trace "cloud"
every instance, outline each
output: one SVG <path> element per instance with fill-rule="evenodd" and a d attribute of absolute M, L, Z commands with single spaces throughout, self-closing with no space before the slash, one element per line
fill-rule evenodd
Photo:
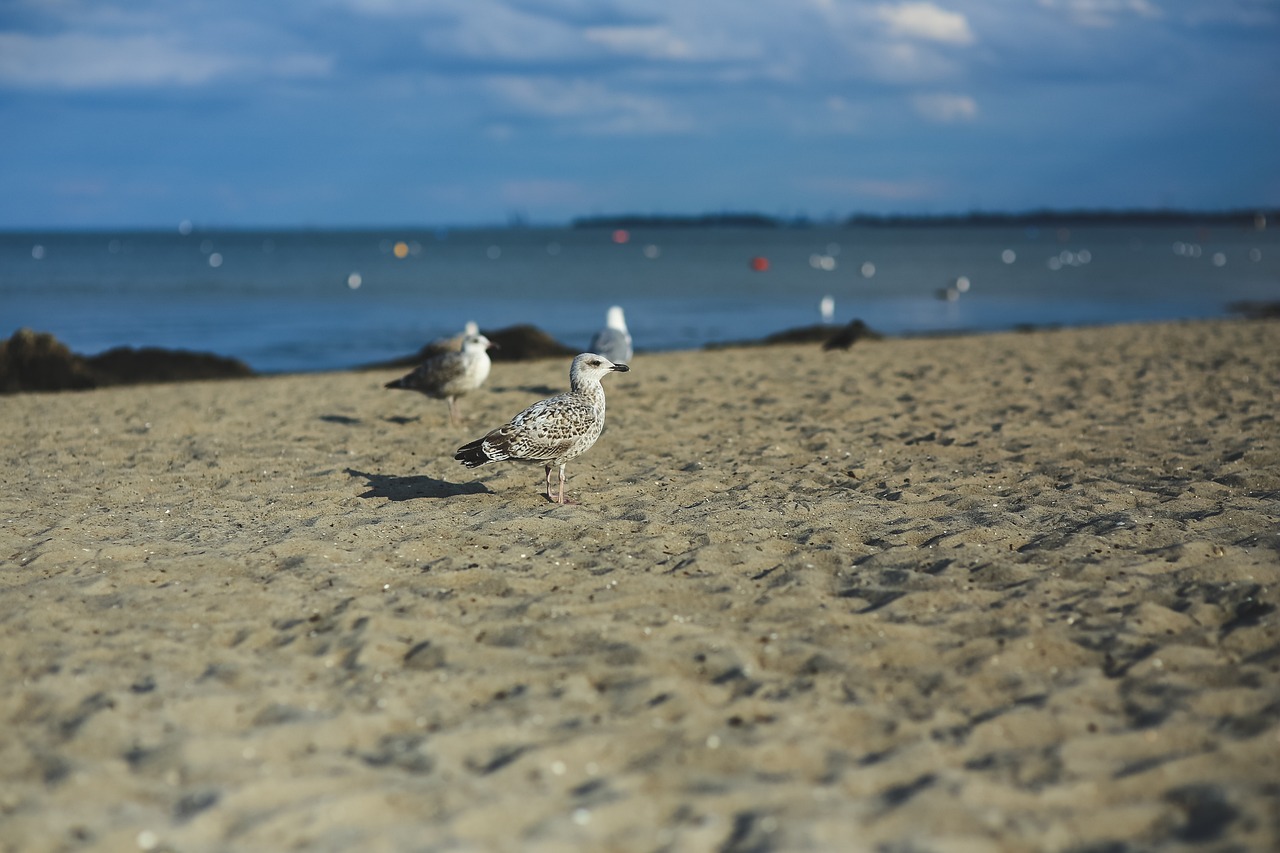
<path fill-rule="evenodd" d="M 592 199 L 579 182 L 558 180 L 535 179 L 505 181 L 500 185 L 498 193 L 504 204 L 509 206 L 538 208 L 554 206 L 570 208 L 587 206 Z"/>
<path fill-rule="evenodd" d="M 586 44 L 579 31 L 574 27 L 553 19 L 528 13 L 505 4 L 480 2 L 477 10 L 457 8 L 428 22 L 421 41 L 432 56 L 448 59 L 465 59 L 491 66 L 516 63 L 527 65 L 531 63 L 566 65 L 582 57 Z"/>
<path fill-rule="evenodd" d="M 171 41 L 152 35 L 105 38 L 86 34 L 70 33 L 46 37 L 12 33 L 0 33 L 0 82 L 12 86 L 36 88 L 42 87 L 103 89 L 116 86 L 195 85 L 237 70 L 241 63 L 230 56 L 186 50 Z"/>
<path fill-rule="evenodd" d="M 0 85 L 17 88 L 104 89 L 121 87 L 197 86 L 228 75 L 247 72 L 288 78 L 324 76 L 330 69 L 330 60 L 319 56 L 301 54 L 287 55 L 264 62 L 255 58 L 192 49 L 175 38 L 158 35 L 99 36 L 83 33 L 70 32 L 49 36 L 41 36 L 16 33 L 0 33 Z"/>
<path fill-rule="evenodd" d="M 975 38 L 964 14 L 948 11 L 928 2 L 909 2 L 893 6 L 881 5 L 876 8 L 876 17 L 886 25 L 890 36 L 964 46 L 974 43 Z"/>
<path fill-rule="evenodd" d="M 920 115 L 930 120 L 941 123 L 951 123 L 975 120 L 978 114 L 977 102 L 969 95 L 941 93 L 915 95 L 912 99 L 912 105 Z"/>
<path fill-rule="evenodd" d="M 469 4 L 441 1 L 434 18 L 402 15 L 404 26 L 421 28 L 421 42 L 432 59 L 468 65 L 472 73 L 482 75 L 509 68 L 526 73 L 647 73 L 657 76 L 674 71 L 676 75 L 688 75 L 690 66 L 697 65 L 699 70 L 717 74 L 727 68 L 757 69 L 766 53 L 758 32 L 747 27 L 742 15 L 716 16 L 701 8 L 674 6 L 642 18 L 604 6 L 592 11 L 569 4 L 475 0 Z"/>
<path fill-rule="evenodd" d="M 896 202 L 929 200 L 937 194 L 938 188 L 933 182 L 921 179 L 896 180 L 859 178 L 835 179 L 826 178 L 818 181 L 809 182 L 810 189 L 836 194 L 846 198 Z"/>
<path fill-rule="evenodd" d="M 1265 0 L 1219 0 L 1213 4 L 1202 3 L 1184 12 L 1185 19 L 1193 25 L 1226 25 L 1250 28 L 1275 27 L 1280 21 L 1280 7 Z"/>
<path fill-rule="evenodd" d="M 848 133 L 857 133 L 863 131 L 868 123 L 867 108 L 863 105 L 838 95 L 827 96 L 824 102 L 824 109 L 818 112 L 819 128 L 825 132 Z"/>
<path fill-rule="evenodd" d="M 866 73 L 870 78 L 896 84 L 913 84 L 954 79 L 963 75 L 965 65 L 939 51 L 927 46 L 905 41 L 869 44 L 862 48 L 862 58 L 866 65 Z"/>
<path fill-rule="evenodd" d="M 1154 19 L 1162 17 L 1162 11 L 1147 0 L 1039 0 L 1040 6 L 1053 10 L 1062 10 L 1072 22 L 1082 27 L 1099 28 L 1110 28 L 1116 25 L 1118 17 L 1125 14 L 1133 14 L 1143 18 Z"/>
<path fill-rule="evenodd" d="M 144 178 L 161 156 L 176 199 L 204 192 L 208 158 L 228 164 L 227 171 L 259 176 L 269 159 L 303 219 L 322 207 L 334 221 L 350 215 L 339 201 L 300 196 L 321 172 L 335 195 L 377 198 L 371 217 L 387 218 L 397 197 L 412 216 L 436 190 L 402 179 L 428 159 L 448 157 L 459 191 L 446 208 L 484 217 L 487 206 L 599 208 L 598 198 L 574 198 L 571 181 L 623 208 L 669 193 L 672 205 L 715 205 L 734 197 L 752 163 L 773 162 L 771 186 L 795 195 L 761 203 L 816 207 L 845 201 L 888 209 L 1061 198 L 1063 161 L 1108 165 L 1137 187 L 1133 173 L 1170 135 L 1185 136 L 1235 171 L 1241 197 L 1255 199 L 1277 183 L 1265 152 L 1275 149 L 1275 55 L 1280 9 L 1276 0 L 799 0 L 311 0 L 0 0 L 0 95 L 38 91 L 42 97 L 8 97 L 6 120 L 23 131 L 6 140 L 0 181 L 28 188 L 0 204 L 0 223 L 56 219 L 54 200 L 39 208 L 56 175 L 109 179 L 105 195 L 63 193 L 106 217 L 149 216 L 141 202 L 114 212 L 109 201 Z M 369 168 L 344 169 L 367 145 L 376 145 L 386 188 L 375 194 Z M 638 165 L 600 178 L 601 144 Z M 832 177 L 799 191 L 797 172 Z M 1167 168 L 1149 179 L 1155 186 L 1179 170 Z M 1207 143 L 1231 139 L 1229 155 Z M 1203 199 L 1226 198 L 1227 189 L 1210 189 Z M 194 106 L 175 122 L 173 106 Z M 226 120 L 233 108 L 252 122 Z M 1099 178 L 1099 199 L 1114 191 Z M 987 189 L 1004 180 L 1006 196 Z"/>
<path fill-rule="evenodd" d="M 785 29 L 780 21 L 766 22 L 765 28 L 775 35 L 774 52 L 782 50 L 796 57 L 794 80 L 798 86 L 825 80 L 858 83 L 882 83 L 912 86 L 962 77 L 975 54 L 965 49 L 977 42 L 967 17 L 927 2 L 863 4 L 837 3 L 832 0 L 811 0 L 809 27 Z"/>
<path fill-rule="evenodd" d="M 682 59 L 691 57 L 691 49 L 688 43 L 673 35 L 667 28 L 654 26 L 638 27 L 608 26 L 610 27 L 588 27 L 583 34 L 586 41 L 606 46 L 616 53 L 632 55 L 653 59 Z"/>
<path fill-rule="evenodd" d="M 525 115 L 548 119 L 571 120 L 575 131 L 596 134 L 664 133 L 683 132 L 693 129 L 693 122 L 674 114 L 665 100 L 652 96 L 613 91 L 601 83 L 579 79 L 564 80 L 515 76 L 492 77 L 487 87 L 510 107 Z"/>

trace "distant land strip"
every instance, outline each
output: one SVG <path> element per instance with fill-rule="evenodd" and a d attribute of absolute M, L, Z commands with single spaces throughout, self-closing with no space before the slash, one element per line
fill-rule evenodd
<path fill-rule="evenodd" d="M 1046 209 L 1022 212 L 973 212 L 953 214 L 852 214 L 842 219 L 826 220 L 820 224 L 837 224 L 852 227 L 952 227 L 977 226 L 1055 227 L 1091 225 L 1194 225 L 1239 226 L 1261 230 L 1280 220 L 1280 208 L 1254 208 L 1219 211 L 1203 211 L 1172 209 L 1092 209 L 1060 210 Z M 755 213 L 723 213 L 692 215 L 650 215 L 634 214 L 602 215 L 576 218 L 571 221 L 572 228 L 773 228 L 808 227 L 819 223 L 807 217 L 784 218 Z"/>

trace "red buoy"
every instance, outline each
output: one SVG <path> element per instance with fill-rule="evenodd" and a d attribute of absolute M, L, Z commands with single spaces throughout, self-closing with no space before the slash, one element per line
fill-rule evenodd
<path fill-rule="evenodd" d="M 628 242 L 630 238 L 630 235 L 628 231 L 624 229 L 618 229 L 612 232 L 612 241 L 618 244 L 624 244 Z"/>
<path fill-rule="evenodd" d="M 769 263 L 768 259 L 762 256 L 755 256 L 750 259 L 749 264 L 751 269 L 758 272 L 768 271 Z"/>

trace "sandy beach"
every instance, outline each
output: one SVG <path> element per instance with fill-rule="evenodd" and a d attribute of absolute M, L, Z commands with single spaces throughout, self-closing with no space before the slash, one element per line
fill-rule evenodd
<path fill-rule="evenodd" d="M 547 502 L 541 468 L 498 464 L 468 472 L 452 452 L 535 400 L 567 388 L 568 359 L 496 365 L 485 388 L 459 400 L 466 424 L 451 427 L 444 402 L 381 388 L 398 370 L 182 383 L 0 398 L 5 485 L 0 506 L 0 850 L 643 851 L 1099 851 L 1280 849 L 1280 321 L 1216 321 L 856 343 L 847 353 L 797 345 L 637 355 L 630 372 L 607 377 L 608 427 L 596 447 L 567 466 L 570 507 Z"/>

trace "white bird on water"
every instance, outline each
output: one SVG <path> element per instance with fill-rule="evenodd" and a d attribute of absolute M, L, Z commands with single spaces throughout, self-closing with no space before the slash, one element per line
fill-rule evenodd
<path fill-rule="evenodd" d="M 547 498 L 561 504 L 567 503 L 564 493 L 566 463 L 590 449 L 604 429 L 606 402 L 600 379 L 611 372 L 626 372 L 631 369 L 625 363 L 615 363 L 597 353 L 583 353 L 574 358 L 570 371 L 571 391 L 535 403 L 516 415 L 506 424 L 459 448 L 454 457 L 470 469 L 492 462 L 506 460 L 545 464 Z M 551 486 L 552 469 L 559 466 L 559 497 L 553 497 Z"/>
<path fill-rule="evenodd" d="M 606 315 L 605 327 L 596 332 L 589 345 L 589 351 L 599 354 L 616 363 L 628 363 L 633 357 L 632 339 L 626 325 L 623 309 L 616 305 L 609 308 Z"/>
<path fill-rule="evenodd" d="M 460 417 L 455 399 L 480 387 L 488 377 L 491 367 L 488 350 L 495 345 L 484 336 L 477 333 L 464 337 L 460 351 L 442 353 L 429 358 L 413 371 L 398 379 L 387 383 L 386 388 L 418 391 L 430 397 L 447 399 L 451 423 L 460 423 Z"/>

